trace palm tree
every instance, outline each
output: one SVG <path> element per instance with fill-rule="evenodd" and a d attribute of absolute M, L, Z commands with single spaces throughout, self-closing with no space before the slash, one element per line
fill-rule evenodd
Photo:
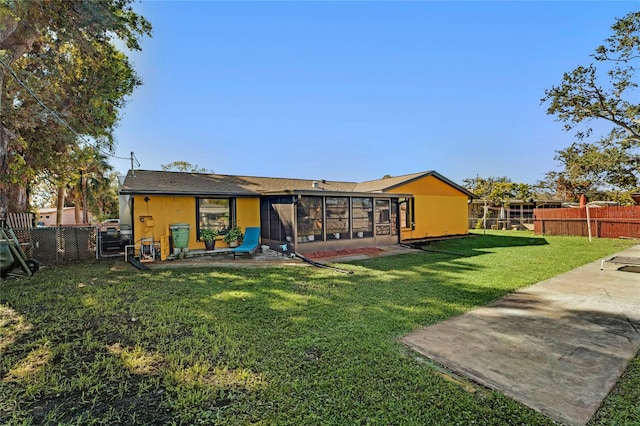
<path fill-rule="evenodd" d="M 65 197 L 67 204 L 73 203 L 75 210 L 75 219 L 76 223 L 89 223 L 88 214 L 89 211 L 104 214 L 102 196 L 108 194 L 112 186 L 109 174 L 113 169 L 107 160 L 107 156 L 92 146 L 86 146 L 73 153 L 72 158 L 72 162 L 77 171 L 69 174 L 67 180 Z M 57 208 L 61 209 L 60 203 Z"/>
<path fill-rule="evenodd" d="M 114 169 L 108 162 L 107 156 L 93 147 L 88 147 L 83 149 L 83 154 L 86 154 L 86 161 L 80 169 L 79 173 L 80 177 L 80 189 L 83 212 L 83 223 L 88 223 L 88 212 L 91 211 L 95 213 L 104 213 L 99 207 L 101 203 L 102 196 L 109 192 L 112 185 L 109 173 Z"/>

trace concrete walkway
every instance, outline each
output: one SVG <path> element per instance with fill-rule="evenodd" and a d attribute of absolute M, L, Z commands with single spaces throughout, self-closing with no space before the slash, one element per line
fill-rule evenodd
<path fill-rule="evenodd" d="M 152 269 L 172 269 L 209 266 L 239 268 L 291 267 L 295 266 L 312 267 L 298 258 L 293 258 L 271 250 L 267 253 L 256 252 L 252 255 L 243 255 L 234 259 L 229 248 L 213 251 L 191 250 L 187 259 L 174 259 L 163 261 L 158 260 L 144 264 Z M 380 247 L 379 251 L 368 253 L 330 257 L 315 259 L 320 264 L 338 263 L 387 256 L 418 252 L 419 250 L 399 245 Z M 124 269 L 132 266 L 127 263 L 122 263 L 118 268 Z"/>
<path fill-rule="evenodd" d="M 640 347 L 640 273 L 617 271 L 618 265 L 605 263 L 604 271 L 600 271 L 600 260 L 509 295 L 494 303 L 432 326 L 418 330 L 400 340 L 404 343 L 443 366 L 487 387 L 501 392 L 557 421 L 571 425 L 584 425 L 592 417 Z M 622 256 L 640 257 L 640 245 L 618 254 Z"/>

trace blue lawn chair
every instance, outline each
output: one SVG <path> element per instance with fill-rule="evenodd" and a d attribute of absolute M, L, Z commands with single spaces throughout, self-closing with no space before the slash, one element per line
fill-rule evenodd
<path fill-rule="evenodd" d="M 235 259 L 236 255 L 240 253 L 246 253 L 250 254 L 257 249 L 259 245 L 260 233 L 260 227 L 247 227 L 245 230 L 245 234 L 241 245 L 233 249 L 232 250 Z"/>

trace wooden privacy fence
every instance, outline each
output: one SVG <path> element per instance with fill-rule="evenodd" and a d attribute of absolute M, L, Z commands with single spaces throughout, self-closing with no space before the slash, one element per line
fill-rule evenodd
<path fill-rule="evenodd" d="M 606 207 L 599 207 L 589 206 L 589 214 L 592 237 L 607 238 L 618 238 L 623 237 L 640 238 L 640 206 Z M 536 234 L 545 235 L 565 235 L 588 236 L 587 207 L 579 208 L 539 209 L 534 209 L 534 229 Z"/>

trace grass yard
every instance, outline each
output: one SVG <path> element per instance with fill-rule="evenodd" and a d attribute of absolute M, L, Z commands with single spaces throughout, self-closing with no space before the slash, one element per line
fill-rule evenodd
<path fill-rule="evenodd" d="M 369 424 L 386 425 L 475 424 L 552 425 L 546 417 L 496 392 L 466 387 L 444 377 L 435 366 L 397 342 L 398 338 L 421 326 L 432 324 L 495 300 L 507 293 L 634 245 L 632 241 L 562 237 L 539 237 L 527 232 L 492 232 L 487 235 L 432 244 L 428 248 L 450 253 L 423 252 L 336 265 L 354 271 L 353 275 L 309 267 L 234 269 L 211 266 L 144 271 L 109 261 L 44 268 L 30 279 L 0 282 L 0 424 L 97 424 L 340 425 Z M 591 424 L 640 424 L 640 362 L 637 356 Z"/>

